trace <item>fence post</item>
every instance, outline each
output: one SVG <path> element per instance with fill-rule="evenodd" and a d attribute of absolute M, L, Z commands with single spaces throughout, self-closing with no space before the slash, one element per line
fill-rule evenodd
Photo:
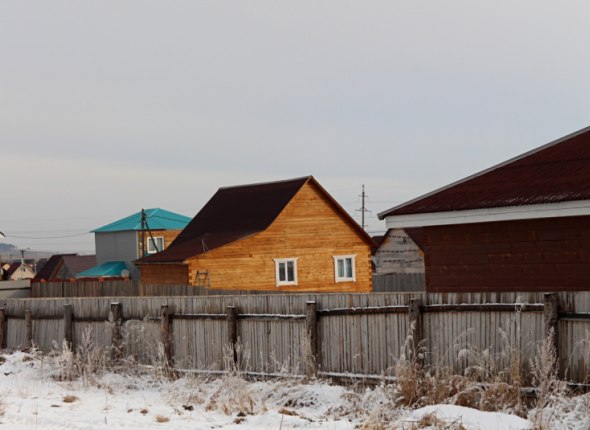
<path fill-rule="evenodd" d="M 0 308 L 0 349 L 5 349 L 7 345 L 7 329 L 6 312 L 5 308 Z"/>
<path fill-rule="evenodd" d="M 310 302 L 312 301 L 306 303 L 306 328 L 307 340 L 309 343 L 309 351 L 306 351 L 308 356 L 304 357 L 306 376 L 312 376 L 316 374 L 318 369 L 318 355 L 317 324 L 317 306 L 316 302 Z"/>
<path fill-rule="evenodd" d="M 411 331 L 412 337 L 412 358 L 416 360 L 420 364 L 422 360 L 419 350 L 423 338 L 422 329 L 422 317 L 420 309 L 420 299 L 411 299 L 408 308 L 408 312 L 409 326 Z"/>
<path fill-rule="evenodd" d="M 544 293 L 544 310 L 545 332 L 546 339 L 548 340 L 555 351 L 556 360 L 555 365 L 557 367 L 559 360 L 558 337 L 558 328 L 559 308 L 558 297 L 557 293 Z"/>
<path fill-rule="evenodd" d="M 237 352 L 236 348 L 238 339 L 237 332 L 237 311 L 235 306 L 227 306 L 226 311 L 227 330 L 228 336 L 227 341 L 228 345 L 228 350 L 231 355 L 233 360 L 233 364 L 236 365 L 238 361 Z"/>
<path fill-rule="evenodd" d="M 172 341 L 170 333 L 170 317 L 168 305 L 161 305 L 161 340 L 163 345 L 165 358 L 167 363 L 171 363 L 172 356 L 171 343 Z"/>
<path fill-rule="evenodd" d="M 64 340 L 69 348 L 72 349 L 73 347 L 73 326 L 72 328 L 73 313 L 72 304 L 64 304 Z"/>
<path fill-rule="evenodd" d="M 26 347 L 32 347 L 33 345 L 33 329 L 32 318 L 32 314 L 31 310 L 27 309 L 25 312 L 26 335 Z"/>
<path fill-rule="evenodd" d="M 116 361 L 121 357 L 122 350 L 121 349 L 121 340 L 122 338 L 121 333 L 122 311 L 122 305 L 117 302 L 113 302 L 110 306 L 112 336 L 111 337 L 111 358 Z"/>

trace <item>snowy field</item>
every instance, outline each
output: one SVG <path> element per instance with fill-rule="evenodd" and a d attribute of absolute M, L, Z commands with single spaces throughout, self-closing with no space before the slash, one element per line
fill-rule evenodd
<path fill-rule="evenodd" d="M 161 376 L 154 370 L 142 374 L 101 372 L 99 376 L 92 374 L 71 381 L 59 380 L 63 375 L 63 368 L 58 361 L 59 357 L 44 357 L 39 354 L 17 352 L 4 355 L 0 367 L 0 429 L 102 429 L 106 428 L 147 429 L 361 429 L 522 429 L 533 428 L 530 421 L 510 414 L 485 412 L 453 405 L 435 405 L 413 410 L 394 407 L 388 386 L 369 388 L 336 386 L 325 382 L 306 382 L 288 379 L 259 382 L 248 382 L 236 376 L 226 376 L 215 379 L 187 376 L 173 381 Z M 564 399 L 547 413 L 550 429 L 590 430 L 590 395 L 570 399 Z"/>

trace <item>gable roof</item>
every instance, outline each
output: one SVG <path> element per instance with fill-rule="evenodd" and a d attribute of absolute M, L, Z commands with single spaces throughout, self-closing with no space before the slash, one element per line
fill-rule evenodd
<path fill-rule="evenodd" d="M 43 280 L 47 281 L 57 279 L 68 279 L 96 264 L 96 255 L 88 255 L 82 256 L 75 254 L 54 254 L 49 259 L 41 269 L 35 276 L 33 280 L 35 283 Z"/>
<path fill-rule="evenodd" d="M 151 209 L 145 209 L 146 218 L 148 225 L 151 230 L 181 230 L 192 220 L 188 217 L 159 208 L 153 208 Z M 142 229 L 141 216 L 141 211 L 91 231 L 91 232 L 96 233 L 126 231 L 139 231 Z"/>
<path fill-rule="evenodd" d="M 389 216 L 482 209 L 517 206 L 547 204 L 590 199 L 590 126 L 466 178 L 378 214 L 379 220 Z"/>
<path fill-rule="evenodd" d="M 56 274 L 59 270 L 62 263 L 62 257 L 67 256 L 73 256 L 77 255 L 73 253 L 71 254 L 55 254 L 51 256 L 43 266 L 37 273 L 33 279 L 34 282 L 38 282 L 42 280 L 47 280 L 54 279 Z"/>
<path fill-rule="evenodd" d="M 142 258 L 138 263 L 179 262 L 236 241 L 247 237 L 267 229 L 302 187 L 308 182 L 314 184 L 329 200 L 340 214 L 368 243 L 372 244 L 370 237 L 320 185 L 312 176 L 280 181 L 220 188 L 167 249 L 159 253 Z"/>

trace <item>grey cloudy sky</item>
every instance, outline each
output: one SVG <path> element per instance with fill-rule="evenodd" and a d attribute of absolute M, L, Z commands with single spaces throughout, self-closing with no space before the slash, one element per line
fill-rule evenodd
<path fill-rule="evenodd" d="M 376 213 L 588 125 L 590 116 L 590 4 L 586 1 L 375 1 L 137 1 L 2 1 L 0 5 L 0 228 L 8 237 L 3 240 L 32 250 L 93 251 L 93 235 L 54 239 L 38 238 L 80 234 L 147 207 L 161 207 L 193 217 L 219 186 L 290 178 L 313 174 L 356 219 L 361 183 L 367 186 L 370 232 L 384 229 Z"/>

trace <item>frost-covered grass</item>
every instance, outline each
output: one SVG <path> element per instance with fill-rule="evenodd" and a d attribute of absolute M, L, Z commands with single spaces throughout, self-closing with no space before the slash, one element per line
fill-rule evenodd
<path fill-rule="evenodd" d="M 37 352 L 16 352 L 3 354 L 4 361 L 0 366 L 0 428 L 10 429 L 33 428 L 49 429 L 158 428 L 183 429 L 291 429 L 295 428 L 328 429 L 511 429 L 535 428 L 560 429 L 590 429 L 590 395 L 575 397 L 560 396 L 543 409 L 544 419 L 540 419 L 534 410 L 529 420 L 504 412 L 487 412 L 451 404 L 440 404 L 418 407 L 401 406 L 398 400 L 402 393 L 396 384 L 384 384 L 373 387 L 345 387 L 331 384 L 327 381 L 283 379 L 264 381 L 246 380 L 237 372 L 216 378 L 186 375 L 172 378 L 166 376 L 157 368 L 139 370 L 134 366 L 118 367 L 115 372 L 107 366 L 102 358 L 85 356 L 80 363 L 66 351 L 60 354 L 44 355 Z M 76 371 L 66 372 L 66 366 L 73 366 Z"/>

